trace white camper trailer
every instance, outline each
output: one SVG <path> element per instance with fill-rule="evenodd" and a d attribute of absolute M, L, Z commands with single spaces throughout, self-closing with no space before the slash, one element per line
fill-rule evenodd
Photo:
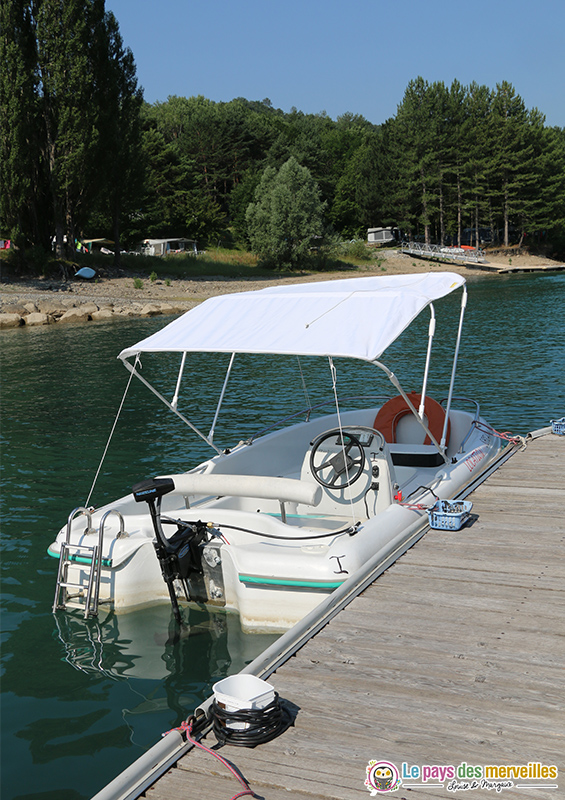
<path fill-rule="evenodd" d="M 142 244 L 141 250 L 144 255 L 161 256 L 178 253 L 188 253 L 197 254 L 197 244 L 196 240 L 181 238 L 173 239 L 145 239 Z"/>
<path fill-rule="evenodd" d="M 394 231 L 392 227 L 379 227 L 368 229 L 368 244 L 384 244 L 395 240 Z"/>

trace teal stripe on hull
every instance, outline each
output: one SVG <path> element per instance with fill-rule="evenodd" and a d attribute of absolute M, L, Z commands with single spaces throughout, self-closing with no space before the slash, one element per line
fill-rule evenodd
<path fill-rule="evenodd" d="M 240 582 L 244 583 L 248 583 L 256 585 L 277 586 L 283 586 L 303 588 L 326 589 L 334 589 L 339 587 L 344 581 L 310 581 L 283 579 L 268 578 L 255 576 L 239 575 Z"/>

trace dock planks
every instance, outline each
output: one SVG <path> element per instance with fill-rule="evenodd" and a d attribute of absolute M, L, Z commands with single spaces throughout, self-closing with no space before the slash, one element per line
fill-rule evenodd
<path fill-rule="evenodd" d="M 564 542 L 565 438 L 548 434 L 530 442 L 526 450 L 516 454 L 473 493 L 473 523 L 458 532 L 431 531 L 268 679 L 281 696 L 299 708 L 294 726 L 273 742 L 251 749 L 224 747 L 219 752 L 242 772 L 259 799 L 279 800 L 283 798 L 353 800 L 370 796 L 364 782 L 369 759 L 416 765 L 512 765 L 534 761 L 559 766 L 559 779 L 535 784 L 559 784 L 561 788 L 515 788 L 500 792 L 479 788 L 462 795 L 477 800 L 495 795 L 536 800 L 555 800 L 565 793 L 565 725 L 563 680 L 565 581 Z M 242 790 L 240 785 L 216 759 L 200 750 L 192 750 L 144 794 L 152 800 L 228 800 Z M 431 780 L 424 788 L 411 787 L 406 779 L 392 797 L 417 799 L 462 796 Z M 205 744 L 213 746 L 216 738 L 209 734 Z"/>

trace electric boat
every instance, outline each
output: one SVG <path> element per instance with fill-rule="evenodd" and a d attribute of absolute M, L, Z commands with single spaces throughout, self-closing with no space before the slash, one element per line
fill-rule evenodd
<path fill-rule="evenodd" d="M 427 510 L 441 500 L 455 501 L 498 455 L 502 439 L 481 417 L 477 402 L 453 396 L 467 294 L 464 278 L 450 271 L 420 274 L 353 278 L 278 286 L 210 298 L 118 355 L 131 374 L 140 380 L 210 448 L 211 456 L 186 473 L 142 477 L 127 496 L 96 509 L 86 506 L 75 508 L 48 551 L 60 561 L 53 609 L 81 607 L 85 616 L 95 615 L 101 602 L 118 612 L 170 600 L 179 622 L 183 602 L 237 611 L 244 631 L 280 632 L 295 624 L 374 556 L 390 554 L 418 524 L 427 525 Z M 279 427 L 234 443 L 216 444 L 216 425 L 231 389 L 234 360 L 266 357 L 322 358 L 328 362 L 333 408 L 318 409 L 310 402 L 300 416 L 288 414 Z M 199 396 L 190 379 L 190 358 L 215 353 L 225 353 L 228 366 L 209 433 L 202 432 L 179 407 L 179 398 Z M 453 325 L 445 399 L 433 399 L 427 392 L 436 322 L 435 303 L 458 290 L 462 298 Z M 405 388 L 382 356 L 425 309 L 430 314 L 421 345 L 423 371 L 416 385 Z M 369 399 L 354 408 L 339 399 L 337 379 L 345 359 L 366 363 L 393 385 L 392 396 Z M 168 397 L 140 372 L 143 358 L 176 359 L 173 397 Z"/>

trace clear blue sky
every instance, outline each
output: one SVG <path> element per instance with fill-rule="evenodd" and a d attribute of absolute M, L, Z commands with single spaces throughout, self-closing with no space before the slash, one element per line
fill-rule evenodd
<path fill-rule="evenodd" d="M 473 81 L 493 88 L 504 79 L 510 82 L 529 108 L 538 107 L 546 116 L 546 124 L 565 126 L 565 0 L 377 0 L 189 0 L 106 0 L 106 8 L 116 15 L 125 44 L 133 50 L 139 80 L 148 102 L 165 101 L 169 95 L 203 95 L 212 101 L 228 101 L 238 96 L 258 101 L 268 97 L 274 106 L 288 112 L 293 106 L 306 113 L 326 112 L 333 119 L 346 112 L 360 114 L 377 125 L 395 114 L 408 82 L 420 75 L 429 82 L 443 80 L 448 86 L 456 78 L 465 86 Z"/>

